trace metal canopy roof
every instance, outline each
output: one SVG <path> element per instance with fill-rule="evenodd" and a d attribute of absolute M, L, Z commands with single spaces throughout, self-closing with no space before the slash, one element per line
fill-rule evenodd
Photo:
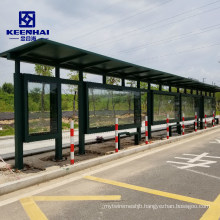
<path fill-rule="evenodd" d="M 80 70 L 101 75 L 123 78 L 131 80 L 140 80 L 140 81 L 177 87 L 184 88 L 201 90 L 206 91 L 215 92 L 220 91 L 220 87 L 215 86 L 207 84 L 191 79 L 148 68 L 119 60 L 70 46 L 49 40 L 43 39 L 39 39 L 39 40 L 31 42 L 4 52 L 0 53 L 0 57 L 6 58 L 10 60 L 18 59 L 21 61 L 25 62 L 41 64 L 53 66 L 59 66 L 62 68 L 74 70 Z"/>

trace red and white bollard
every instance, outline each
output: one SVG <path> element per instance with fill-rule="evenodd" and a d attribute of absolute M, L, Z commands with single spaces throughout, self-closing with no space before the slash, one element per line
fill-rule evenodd
<path fill-rule="evenodd" d="M 169 115 L 167 113 L 167 139 L 169 139 Z"/>
<path fill-rule="evenodd" d="M 71 120 L 70 125 L 70 163 L 73 164 L 74 164 L 74 122 L 75 121 Z"/>
<path fill-rule="evenodd" d="M 184 119 L 184 115 L 183 113 L 182 120 L 182 135 L 186 134 L 185 133 L 185 128 Z"/>
<path fill-rule="evenodd" d="M 145 144 L 148 144 L 148 116 L 145 116 Z"/>
<path fill-rule="evenodd" d="M 207 117 L 205 113 L 205 130 L 207 128 L 207 124 L 206 117 Z"/>
<path fill-rule="evenodd" d="M 197 132 L 197 112 L 195 112 L 195 132 Z"/>
<path fill-rule="evenodd" d="M 115 118 L 115 152 L 118 152 L 118 118 Z"/>
<path fill-rule="evenodd" d="M 213 121 L 212 122 L 214 128 L 215 125 L 215 112 L 213 110 Z"/>

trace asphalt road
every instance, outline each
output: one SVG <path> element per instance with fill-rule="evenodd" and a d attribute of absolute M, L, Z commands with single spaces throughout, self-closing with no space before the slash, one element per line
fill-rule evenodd
<path fill-rule="evenodd" d="M 205 219 L 209 220 L 216 219 L 220 219 L 220 139 L 219 128 L 213 132 L 203 134 L 178 142 L 131 156 L 83 171 L 46 183 L 8 195 L 0 197 L 0 213 L 1 219 L 7 220 L 36 219 L 50 219 L 54 220 L 75 219 L 151 219 L 161 220 L 180 219 L 188 220 Z"/>

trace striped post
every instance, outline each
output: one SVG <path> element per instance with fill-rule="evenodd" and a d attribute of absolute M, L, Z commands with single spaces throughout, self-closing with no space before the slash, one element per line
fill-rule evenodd
<path fill-rule="evenodd" d="M 197 132 L 197 112 L 195 112 L 195 132 Z"/>
<path fill-rule="evenodd" d="M 148 116 L 145 116 L 145 144 L 148 144 Z"/>
<path fill-rule="evenodd" d="M 115 118 L 115 152 L 118 152 L 118 118 Z"/>
<path fill-rule="evenodd" d="M 214 128 L 215 126 L 215 112 L 213 110 L 213 122 L 212 123 Z"/>
<path fill-rule="evenodd" d="M 207 117 L 205 113 L 205 130 L 207 128 L 207 124 L 206 117 Z"/>
<path fill-rule="evenodd" d="M 182 121 L 182 135 L 186 134 L 185 133 L 185 129 L 184 118 L 184 114 L 183 112 Z"/>
<path fill-rule="evenodd" d="M 74 122 L 75 121 L 71 120 L 70 125 L 70 164 L 74 164 Z"/>
<path fill-rule="evenodd" d="M 169 115 L 167 113 L 167 139 L 169 139 Z"/>

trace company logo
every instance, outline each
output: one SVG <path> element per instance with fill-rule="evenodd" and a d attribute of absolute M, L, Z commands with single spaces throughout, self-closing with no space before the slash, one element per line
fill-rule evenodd
<path fill-rule="evenodd" d="M 37 40 L 37 37 L 40 38 L 48 39 L 50 32 L 49 30 L 43 30 L 35 29 L 36 23 L 36 15 L 35 11 L 20 11 L 19 14 L 19 28 L 22 28 L 20 29 L 15 30 L 9 29 L 11 30 L 6 30 L 6 35 L 10 36 L 9 37 L 9 39 L 14 39 L 12 40 L 19 39 L 21 40 L 19 41 L 33 41 Z"/>
<path fill-rule="evenodd" d="M 19 14 L 19 27 L 22 28 L 34 28 L 35 26 L 35 12 L 33 11 L 20 11 Z"/>

